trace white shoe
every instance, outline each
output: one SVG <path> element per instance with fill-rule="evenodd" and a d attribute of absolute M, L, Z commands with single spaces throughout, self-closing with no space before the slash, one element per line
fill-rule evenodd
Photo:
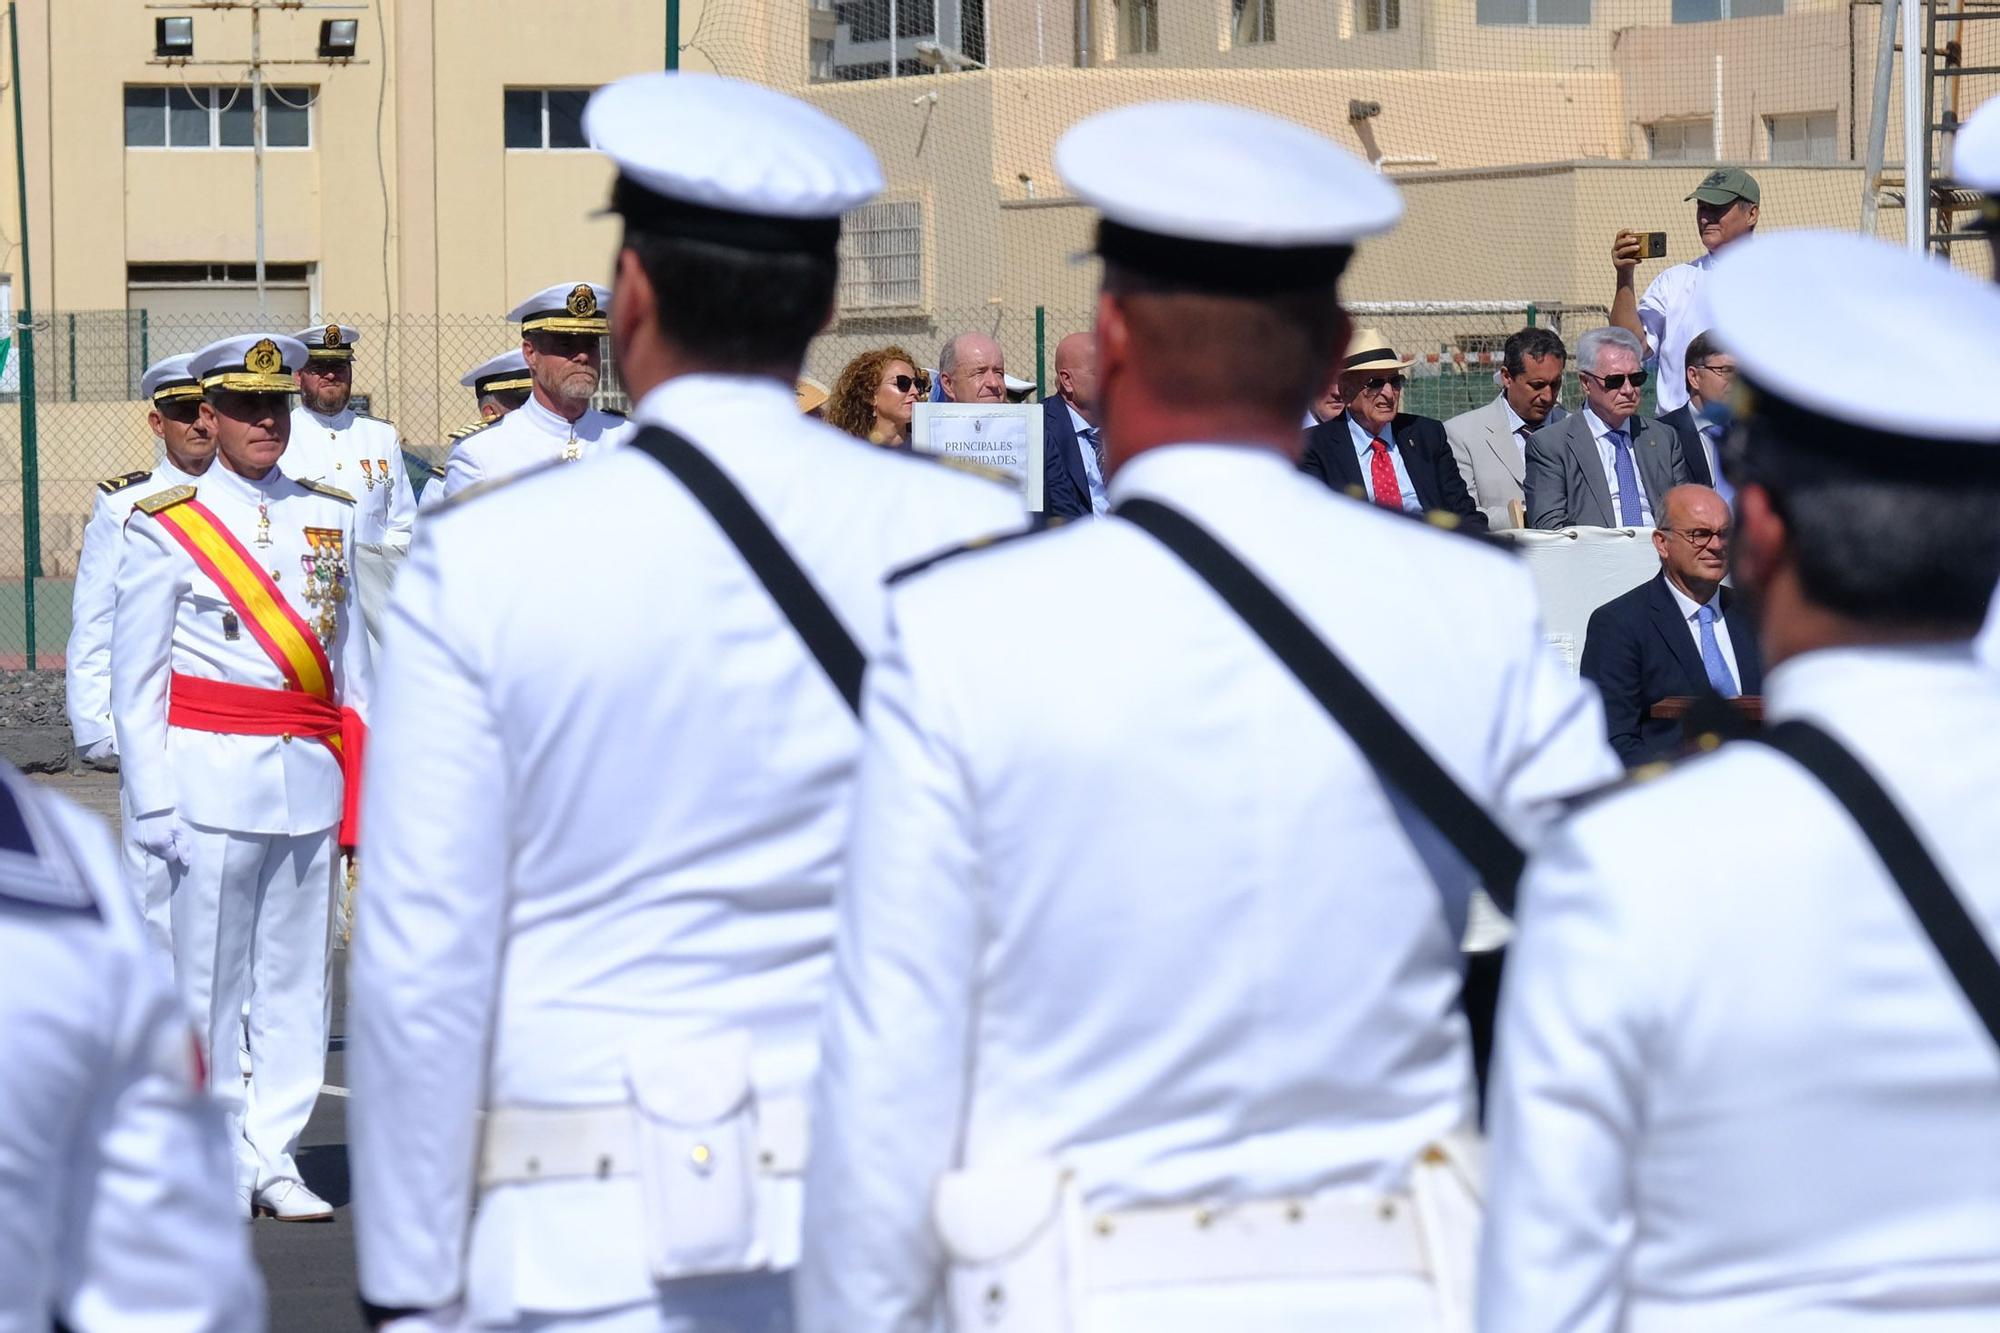
<path fill-rule="evenodd" d="M 270 1216 L 281 1222 L 328 1221 L 333 1217 L 333 1208 L 300 1182 L 285 1180 L 267 1186 L 256 1194 L 254 1214 Z"/>

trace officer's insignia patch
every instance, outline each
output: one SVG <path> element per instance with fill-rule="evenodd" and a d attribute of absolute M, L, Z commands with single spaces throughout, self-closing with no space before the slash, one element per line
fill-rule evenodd
<path fill-rule="evenodd" d="M 349 492 L 315 479 L 302 481 L 298 483 L 308 490 L 326 497 L 352 504 L 355 499 Z"/>
<path fill-rule="evenodd" d="M 325 327 L 323 334 L 323 346 L 330 349 L 343 346 L 339 324 L 330 324 Z"/>
<path fill-rule="evenodd" d="M 249 350 L 245 358 L 245 368 L 250 372 L 261 375 L 278 374 L 282 366 L 282 356 L 276 344 L 269 339 L 262 339 Z"/>
<path fill-rule="evenodd" d="M 137 501 L 135 507 L 151 516 L 166 509 L 194 498 L 197 492 L 195 487 L 190 485 L 180 485 L 154 494 Z"/>
<path fill-rule="evenodd" d="M 136 471 L 105 479 L 98 484 L 99 489 L 107 494 L 113 494 L 132 485 L 148 480 L 152 474 L 150 470 Z"/>
<path fill-rule="evenodd" d="M 571 315 L 578 317 L 594 316 L 598 309 L 594 292 L 589 285 L 580 283 L 570 292 L 566 305 Z"/>
<path fill-rule="evenodd" d="M 1712 187 L 1721 185 L 1726 180 L 1726 171 L 1718 170 L 1709 174 L 1702 182 L 1702 188 Z"/>

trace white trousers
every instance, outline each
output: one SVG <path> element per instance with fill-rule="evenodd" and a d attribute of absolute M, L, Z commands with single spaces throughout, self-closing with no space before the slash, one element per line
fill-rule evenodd
<path fill-rule="evenodd" d="M 554 1314 L 523 1312 L 505 1324 L 474 1323 L 463 1305 L 435 1314 L 390 1321 L 382 1333 L 689 1333 L 792 1333 L 792 1280 L 789 1272 L 736 1275 L 704 1280 L 682 1280 L 665 1285 L 660 1299 L 596 1311 Z"/>
<path fill-rule="evenodd" d="M 188 867 L 173 867 L 172 934 L 176 980 L 204 1041 L 212 1090 L 228 1112 L 236 1154 L 238 1187 L 256 1190 L 299 1177 L 293 1154 L 322 1087 L 329 1030 L 331 919 L 334 884 L 333 829 L 300 836 L 239 833 L 191 825 L 192 851 Z M 251 1074 L 243 1079 L 236 1052 L 247 1001 Z"/>
<path fill-rule="evenodd" d="M 148 941 L 155 947 L 162 962 L 170 967 L 173 961 L 171 919 L 172 869 L 168 863 L 139 846 L 134 835 L 137 822 L 131 812 L 125 789 L 121 784 L 120 794 L 121 828 L 121 859 L 128 886 L 138 902 Z"/>

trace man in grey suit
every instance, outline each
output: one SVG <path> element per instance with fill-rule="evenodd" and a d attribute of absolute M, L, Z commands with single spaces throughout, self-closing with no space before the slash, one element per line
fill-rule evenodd
<path fill-rule="evenodd" d="M 1527 327 L 1510 336 L 1504 344 L 1500 382 L 1501 392 L 1491 403 L 1446 420 L 1445 430 L 1454 461 L 1475 504 L 1488 518 L 1489 530 L 1518 528 L 1523 522 L 1514 516 L 1515 502 L 1522 502 L 1527 440 L 1532 433 L 1567 416 L 1558 401 L 1568 354 L 1559 336 L 1549 329 Z"/>
<path fill-rule="evenodd" d="M 1651 527 L 1669 489 L 1690 481 L 1692 475 L 1675 431 L 1636 414 L 1646 374 L 1642 368 L 1643 346 L 1630 331 L 1613 326 L 1590 331 L 1579 340 L 1577 360 L 1586 403 L 1583 410 L 1531 436 L 1526 452 L 1524 490 L 1529 527 L 1550 530 L 1574 526 Z"/>

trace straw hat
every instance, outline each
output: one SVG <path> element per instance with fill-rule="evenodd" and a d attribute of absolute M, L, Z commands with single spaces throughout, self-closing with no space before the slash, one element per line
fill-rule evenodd
<path fill-rule="evenodd" d="M 1348 347 L 1348 351 L 1342 367 L 1344 372 L 1353 372 L 1377 370 L 1399 371 L 1414 365 L 1413 359 L 1398 359 L 1394 349 L 1379 330 L 1368 327 L 1356 328 Z"/>

